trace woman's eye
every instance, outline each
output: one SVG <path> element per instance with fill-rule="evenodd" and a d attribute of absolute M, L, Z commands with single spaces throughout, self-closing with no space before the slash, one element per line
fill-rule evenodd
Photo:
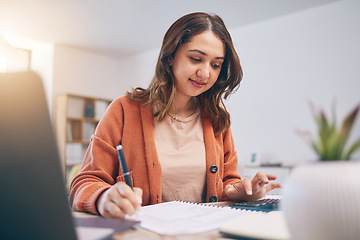
<path fill-rule="evenodd" d="M 222 67 L 221 66 L 220 64 L 219 64 L 212 64 L 213 68 L 217 69 Z"/>
<path fill-rule="evenodd" d="M 199 58 L 190 57 L 190 59 L 196 62 L 200 62 L 202 60 Z"/>

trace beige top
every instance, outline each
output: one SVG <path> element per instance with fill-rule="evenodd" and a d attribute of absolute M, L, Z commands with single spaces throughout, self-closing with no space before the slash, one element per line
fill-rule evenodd
<path fill-rule="evenodd" d="M 185 118 L 179 117 L 175 120 L 167 115 L 164 120 L 160 122 L 155 121 L 154 125 L 155 141 L 158 155 L 162 171 L 162 202 L 177 200 L 196 202 L 204 202 L 206 191 L 206 165 L 205 150 L 202 121 L 200 111 L 200 107 L 190 116 Z"/>

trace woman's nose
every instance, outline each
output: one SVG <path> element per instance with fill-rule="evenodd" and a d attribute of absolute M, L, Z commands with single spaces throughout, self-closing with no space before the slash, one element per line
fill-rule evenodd
<path fill-rule="evenodd" d="M 197 71 L 197 76 L 202 79 L 206 79 L 210 77 L 210 70 L 209 66 L 203 65 L 201 65 Z"/>

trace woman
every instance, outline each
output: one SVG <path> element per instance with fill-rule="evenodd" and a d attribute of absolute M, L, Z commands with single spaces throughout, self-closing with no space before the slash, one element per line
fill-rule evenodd
<path fill-rule="evenodd" d="M 237 172 L 237 157 L 230 128 L 230 116 L 223 103 L 222 98 L 226 98 L 237 89 L 242 78 L 242 69 L 230 35 L 220 17 L 204 13 L 193 13 L 184 16 L 176 21 L 169 29 L 164 37 L 153 80 L 147 89 L 137 88 L 112 102 L 93 135 L 80 172 L 74 179 L 71 186 L 70 200 L 74 210 L 90 212 L 105 216 L 122 218 L 127 214 L 132 215 L 140 206 L 174 200 L 201 202 L 255 200 L 264 196 L 271 190 L 281 186 L 276 183 L 268 183 L 277 177 L 259 172 L 253 179 L 241 179 Z M 122 145 L 132 181 L 133 190 L 125 184 L 115 147 L 120 143 Z"/>

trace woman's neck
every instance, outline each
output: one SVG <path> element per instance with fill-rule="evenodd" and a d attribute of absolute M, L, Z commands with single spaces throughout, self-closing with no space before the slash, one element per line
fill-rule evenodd
<path fill-rule="evenodd" d="M 181 97 L 176 97 L 175 95 L 174 104 L 174 108 L 172 113 L 178 116 L 185 116 L 185 117 L 189 115 L 189 112 L 193 113 L 195 110 L 197 106 L 196 101 L 197 100 L 196 97 Z"/>

